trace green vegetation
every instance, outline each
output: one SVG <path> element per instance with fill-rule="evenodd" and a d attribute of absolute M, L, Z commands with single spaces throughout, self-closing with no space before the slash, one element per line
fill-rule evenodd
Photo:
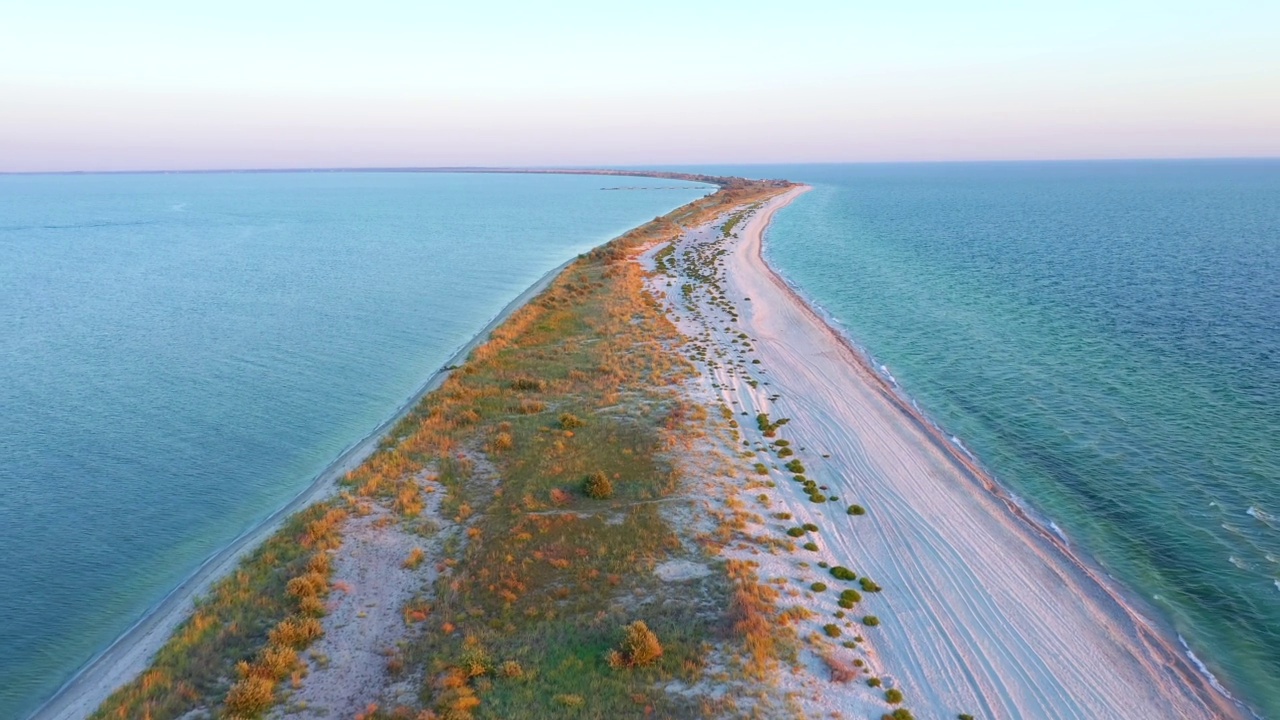
<path fill-rule="evenodd" d="M 856 504 L 852 504 L 847 509 L 847 513 L 850 515 L 863 515 L 867 512 L 863 506 Z"/>
<path fill-rule="evenodd" d="M 828 588 L 827 584 L 820 582 L 815 582 L 810 585 L 810 589 L 815 592 L 825 592 Z"/>
<path fill-rule="evenodd" d="M 892 704 L 899 704 L 903 699 L 903 695 L 900 690 L 893 688 L 885 691 L 885 697 L 886 701 Z"/>
<path fill-rule="evenodd" d="M 338 547 L 346 514 L 377 500 L 411 528 L 425 508 L 421 472 L 428 469 L 443 496 L 439 511 L 466 529 L 448 544 L 433 595 L 420 609 L 404 608 L 416 630 L 396 657 L 397 673 L 421 680 L 415 707 L 367 711 L 366 720 L 434 713 L 441 718 L 540 718 L 576 712 L 595 717 L 671 716 L 696 712 L 688 700 L 661 691 L 664 680 L 698 681 L 709 637 L 735 646 L 752 677 L 764 677 L 790 651 L 774 588 L 758 582 L 747 564 L 729 560 L 723 571 L 682 585 L 680 595 L 696 602 L 643 605 L 632 613 L 628 599 L 659 593 L 655 564 L 698 551 L 650 500 L 677 498 L 680 478 L 666 457 L 682 448 L 706 413 L 673 390 L 693 370 L 672 348 L 680 337 L 644 286 L 644 271 L 630 259 L 641 246 L 674 238 L 684 226 L 704 222 L 732 208 L 776 193 L 781 185 L 737 181 L 578 258 L 537 298 L 519 310 L 391 431 L 368 461 L 345 478 L 342 497 L 301 511 L 211 590 L 138 679 L 117 691 L 92 717 L 172 720 L 203 706 L 217 717 L 257 717 L 278 700 L 284 685 L 305 682 L 298 652 L 319 635 L 329 581 L 328 550 Z M 563 491 L 578 481 L 593 501 Z M 587 488 L 599 474 L 612 493 Z M 550 406 L 559 413 L 554 424 L 540 414 Z M 626 671 L 609 666 L 615 650 Z M 556 507 L 577 504 L 572 513 Z"/>
<path fill-rule="evenodd" d="M 838 580 L 852 581 L 856 579 L 856 574 L 852 571 L 842 566 L 837 566 L 830 569 L 830 574 Z"/>
<path fill-rule="evenodd" d="M 831 624 L 827 624 L 823 626 L 823 630 L 826 635 L 833 638 L 841 636 L 841 630 L 839 626 L 833 623 Z"/>
<path fill-rule="evenodd" d="M 585 478 L 583 482 L 583 490 L 584 494 L 593 499 L 610 499 L 613 495 L 613 487 L 611 482 L 607 476 L 602 472 L 595 472 Z"/>
<path fill-rule="evenodd" d="M 863 617 L 862 621 L 864 625 L 871 627 L 879 626 L 880 622 L 879 619 L 873 615 L 868 615 Z"/>

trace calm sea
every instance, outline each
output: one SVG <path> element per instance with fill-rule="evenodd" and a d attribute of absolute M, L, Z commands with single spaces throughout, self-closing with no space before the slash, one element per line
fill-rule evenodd
<path fill-rule="evenodd" d="M 334 457 L 381 422 L 502 307 L 551 268 L 591 247 L 709 191 L 708 186 L 664 180 L 574 176 L 376 173 L 0 176 L 0 718 L 23 717 L 211 554 L 297 493 Z M 603 192 L 618 185 L 651 189 Z"/>
<path fill-rule="evenodd" d="M 742 174 L 804 180 L 816 188 L 777 216 L 766 240 L 766 258 L 825 311 L 936 421 L 1038 514 L 1156 607 L 1211 670 L 1268 717 L 1280 717 L 1280 161 L 819 166 L 730 168 Z"/>

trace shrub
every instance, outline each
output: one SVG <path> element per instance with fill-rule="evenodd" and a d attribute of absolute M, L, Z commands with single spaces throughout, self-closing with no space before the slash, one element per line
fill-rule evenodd
<path fill-rule="evenodd" d="M 757 462 L 753 467 L 754 471 L 758 474 L 768 474 L 769 470 L 765 464 Z"/>
<path fill-rule="evenodd" d="M 404 562 L 403 567 L 410 570 L 415 569 L 421 564 L 425 556 L 425 554 L 422 548 L 414 548 Z"/>
<path fill-rule="evenodd" d="M 867 512 L 862 506 L 857 504 L 852 504 L 847 509 L 847 513 L 850 515 L 863 515 Z"/>
<path fill-rule="evenodd" d="M 505 678 L 514 679 L 518 679 L 524 677 L 524 672 L 520 662 L 513 660 L 507 660 L 502 663 L 499 669 L 500 674 Z"/>
<path fill-rule="evenodd" d="M 871 627 L 878 626 L 880 622 L 876 616 L 872 615 L 868 615 L 863 617 L 862 621 L 864 625 Z"/>
<path fill-rule="evenodd" d="M 872 677 L 867 680 L 867 684 L 871 687 L 879 687 L 882 685 L 882 681 L 876 677 Z"/>
<path fill-rule="evenodd" d="M 821 582 L 815 582 L 811 584 L 810 589 L 815 592 L 824 592 L 828 589 L 827 585 Z"/>
<path fill-rule="evenodd" d="M 886 701 L 892 704 L 897 704 L 903 701 L 903 695 L 901 691 L 895 688 L 891 688 L 885 692 L 885 697 Z"/>
<path fill-rule="evenodd" d="M 958 720 L 974 720 L 974 717 L 970 714 L 962 713 L 957 716 Z"/>
<path fill-rule="evenodd" d="M 820 551 L 817 544 L 812 542 L 806 542 L 802 547 L 807 550 L 814 552 Z"/>
<path fill-rule="evenodd" d="M 559 418 L 559 423 L 562 429 L 570 430 L 581 427 L 586 423 L 576 416 L 570 413 L 562 413 Z"/>
<path fill-rule="evenodd" d="M 301 619 L 287 618 L 270 631 L 268 636 L 271 643 L 275 645 L 299 649 L 306 646 L 316 639 L 323 635 L 323 627 L 319 621 L 312 617 L 299 618 Z"/>
<path fill-rule="evenodd" d="M 269 644 L 260 651 L 251 671 L 254 674 L 263 676 L 275 681 L 280 681 L 289 675 L 298 664 L 298 654 L 293 648 Z"/>
<path fill-rule="evenodd" d="M 841 592 L 838 603 L 841 608 L 848 609 L 852 609 L 855 603 L 859 602 L 861 600 L 861 596 L 856 590 L 848 589 Z"/>
<path fill-rule="evenodd" d="M 800 537 L 805 535 L 805 530 L 800 527 L 792 527 L 794 528 L 789 528 L 786 532 L 789 536 L 794 537 Z"/>
<path fill-rule="evenodd" d="M 785 466 L 791 473 L 801 474 L 805 473 L 805 469 L 802 463 L 799 459 L 794 459 L 786 464 Z"/>
<path fill-rule="evenodd" d="M 805 531 L 814 532 L 819 531 L 819 527 L 815 524 L 811 523 L 805 523 L 802 527 Z"/>
<path fill-rule="evenodd" d="M 826 635 L 833 638 L 841 636 L 841 630 L 838 625 L 831 623 L 823 626 L 823 630 Z"/>
<path fill-rule="evenodd" d="M 880 592 L 882 588 L 873 581 L 866 577 L 862 577 L 859 582 L 864 592 Z"/>
<path fill-rule="evenodd" d="M 613 496 L 613 489 L 610 479 L 602 472 L 595 472 L 583 480 L 583 492 L 589 497 L 596 499 L 607 499 Z"/>
<path fill-rule="evenodd" d="M 250 675 L 242 678 L 231 686 L 226 698 L 225 705 L 228 715 L 251 717 L 259 715 L 271 707 L 274 701 L 274 682 L 267 678 L 254 675 Z"/>
<path fill-rule="evenodd" d="M 521 377 L 512 381 L 511 386 L 514 390 L 529 391 L 534 391 L 541 392 L 545 387 L 545 383 L 539 379 L 527 377 Z"/>
<path fill-rule="evenodd" d="M 642 620 L 638 620 L 625 627 L 620 649 L 620 653 L 626 665 L 631 667 L 647 665 L 657 660 L 663 654 L 663 650 L 657 637 Z"/>
<path fill-rule="evenodd" d="M 790 520 L 793 516 L 789 513 L 784 512 L 774 513 L 774 518 L 781 520 Z"/>
<path fill-rule="evenodd" d="M 852 581 L 856 579 L 856 574 L 852 571 L 842 566 L 837 566 L 830 569 L 830 574 L 838 580 Z"/>
<path fill-rule="evenodd" d="M 914 717 L 910 711 L 904 708 L 896 708 L 893 712 L 883 715 L 882 716 L 882 720 L 914 720 Z"/>

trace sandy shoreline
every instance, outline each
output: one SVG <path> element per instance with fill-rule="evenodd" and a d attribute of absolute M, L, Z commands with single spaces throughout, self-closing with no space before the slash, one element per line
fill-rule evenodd
<path fill-rule="evenodd" d="M 810 451 L 802 454 L 810 476 L 841 497 L 840 508 L 816 510 L 798 493 L 791 510 L 799 516 L 815 513 L 838 528 L 828 543 L 837 560 L 875 579 L 887 589 L 868 608 L 886 620 L 873 643 L 880 660 L 920 714 L 969 712 L 979 717 L 1092 718 L 1187 718 L 1242 717 L 1245 713 L 1215 689 L 1165 633 L 1127 605 L 1118 589 L 1050 532 L 1036 524 L 978 467 L 866 364 L 864 357 L 762 260 L 762 235 L 772 215 L 808 189 L 802 186 L 771 201 L 739 228 L 740 239 L 726 244 L 723 287 L 740 314 L 739 325 L 727 333 L 708 321 L 706 329 L 726 349 L 740 330 L 751 336 L 759 364 L 749 366 L 760 387 L 752 388 L 721 366 L 709 373 L 720 398 L 737 409 L 791 418 L 787 435 Z M 846 501 L 864 504 L 869 514 L 854 520 L 842 512 Z"/>
<path fill-rule="evenodd" d="M 28 720 L 76 720 L 88 716 L 116 689 L 130 681 L 145 669 L 154 653 L 168 640 L 173 631 L 191 612 L 194 600 L 235 567 L 241 558 L 277 530 L 286 519 L 301 509 L 334 493 L 339 479 L 360 465 L 376 448 L 381 438 L 418 404 L 425 395 L 441 385 L 452 370 L 513 313 L 540 293 L 566 268 L 575 261 L 575 257 L 550 270 L 509 303 L 474 336 L 462 346 L 407 400 L 387 419 L 362 439 L 342 452 L 299 494 L 210 557 L 115 641 L 83 666 L 30 716 Z"/>

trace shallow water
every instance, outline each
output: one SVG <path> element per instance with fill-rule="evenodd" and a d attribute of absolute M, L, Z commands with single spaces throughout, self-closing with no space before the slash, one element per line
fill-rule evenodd
<path fill-rule="evenodd" d="M 216 550 L 299 492 L 327 463 L 383 420 L 502 307 L 551 268 L 597 244 L 709 191 L 708 186 L 680 182 L 579 176 L 378 173 L 0 176 L 0 529 L 0 717 L 22 717 Z M 679 188 L 600 192 L 615 186 Z"/>
<path fill-rule="evenodd" d="M 765 241 L 767 259 L 835 320 L 923 409 L 1048 522 L 1164 613 L 1201 660 L 1267 717 L 1280 717 L 1280 161 L 819 166 L 730 168 L 740 174 L 804 180 L 815 188 L 776 216 Z"/>

